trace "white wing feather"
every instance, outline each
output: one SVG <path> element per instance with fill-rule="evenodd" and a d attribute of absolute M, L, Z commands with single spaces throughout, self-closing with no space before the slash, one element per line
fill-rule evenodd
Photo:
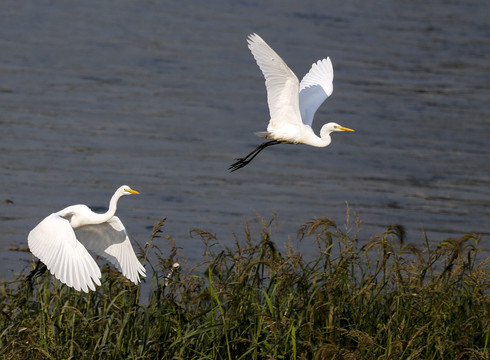
<path fill-rule="evenodd" d="M 95 225 L 89 225 L 83 226 L 75 230 L 76 237 L 90 250 L 105 258 L 117 267 L 123 275 L 137 285 L 140 281 L 140 276 L 146 277 L 144 266 L 138 260 L 130 242 L 130 240 L 122 223 L 118 217 L 114 216 L 108 221 L 104 223 Z"/>
<path fill-rule="evenodd" d="M 51 214 L 38 224 L 28 235 L 28 245 L 32 253 L 44 263 L 52 274 L 63 283 L 80 291 L 88 292 L 88 288 L 95 290 L 94 283 L 99 286 L 101 275 L 100 270 L 95 261 L 88 252 L 86 248 L 76 239 L 75 234 L 69 222 L 58 214 Z"/>
<path fill-rule="evenodd" d="M 301 115 L 304 124 L 311 126 L 316 112 L 319 107 L 333 92 L 333 67 L 330 58 L 319 60 L 319 61 L 313 64 L 309 72 L 305 75 L 300 84 L 299 91 L 299 103 Z"/>
<path fill-rule="evenodd" d="M 276 52 L 257 34 L 251 34 L 248 38 L 248 46 L 264 76 L 268 99 L 268 104 L 271 118 L 270 125 L 277 127 L 290 123 L 297 125 L 300 119 L 298 94 L 299 90 L 299 82 L 296 76 Z"/>

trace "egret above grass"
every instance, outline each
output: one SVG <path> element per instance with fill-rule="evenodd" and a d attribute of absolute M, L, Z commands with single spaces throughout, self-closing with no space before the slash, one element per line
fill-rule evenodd
<path fill-rule="evenodd" d="M 123 224 L 115 214 L 119 198 L 125 195 L 138 194 L 138 192 L 125 185 L 117 189 L 110 201 L 108 212 L 101 214 L 95 213 L 83 204 L 70 206 L 56 213 L 49 215 L 36 226 L 28 235 L 28 245 L 32 253 L 43 262 L 53 275 L 63 283 L 79 291 L 95 290 L 94 284 L 100 285 L 101 272 L 97 264 L 87 250 L 92 251 L 98 255 L 102 256 L 117 267 L 123 275 L 137 285 L 140 280 L 140 276 L 145 277 L 145 269 L 137 258 Z"/>
<path fill-rule="evenodd" d="M 314 115 L 318 108 L 333 91 L 333 68 L 329 57 L 313 64 L 310 70 L 299 83 L 298 79 L 292 71 L 276 52 L 257 34 L 251 34 L 248 38 L 248 46 L 265 78 L 270 116 L 270 120 L 266 132 L 256 132 L 257 136 L 268 139 L 245 157 L 237 159 L 228 169 L 233 172 L 245 166 L 264 149 L 269 146 L 283 143 L 298 144 L 304 144 L 317 147 L 327 147 L 331 141 L 330 133 L 337 131 L 355 131 L 335 123 L 326 123 L 321 129 L 319 138 L 313 131 L 312 124 Z"/>

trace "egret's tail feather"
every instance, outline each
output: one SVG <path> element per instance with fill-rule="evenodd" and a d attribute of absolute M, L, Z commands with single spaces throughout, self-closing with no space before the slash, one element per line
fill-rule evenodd
<path fill-rule="evenodd" d="M 268 138 L 269 134 L 270 133 L 266 131 L 262 131 L 260 132 L 255 132 L 254 134 L 257 136 L 261 138 Z"/>

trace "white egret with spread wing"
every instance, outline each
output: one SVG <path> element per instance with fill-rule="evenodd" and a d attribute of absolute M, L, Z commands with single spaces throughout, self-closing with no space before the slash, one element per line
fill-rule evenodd
<path fill-rule="evenodd" d="M 319 138 L 313 131 L 312 126 L 313 118 L 318 108 L 333 91 L 333 68 L 329 57 L 313 64 L 310 70 L 299 83 L 298 79 L 292 71 L 276 52 L 257 34 L 252 34 L 247 38 L 248 46 L 265 78 L 270 116 L 270 120 L 266 132 L 257 132 L 257 136 L 269 139 L 245 157 L 237 159 L 229 168 L 230 171 L 235 171 L 245 166 L 266 147 L 282 143 L 299 144 L 304 144 L 316 147 L 327 147 L 331 141 L 330 133 L 337 131 L 355 131 L 332 122 L 325 124 L 321 129 Z"/>
<path fill-rule="evenodd" d="M 115 214 L 119 198 L 125 195 L 138 194 L 138 192 L 125 185 L 117 189 L 110 201 L 108 211 L 102 214 L 96 213 L 83 204 L 70 206 L 48 216 L 37 225 L 28 235 L 28 245 L 32 254 L 42 261 L 53 275 L 63 283 L 80 291 L 96 290 L 94 284 L 100 285 L 101 272 L 96 262 L 87 250 L 92 251 L 98 255 L 102 256 L 117 267 L 125 277 L 137 285 L 140 281 L 140 276 L 145 277 L 145 269 L 136 256 L 124 226 L 120 220 Z"/>

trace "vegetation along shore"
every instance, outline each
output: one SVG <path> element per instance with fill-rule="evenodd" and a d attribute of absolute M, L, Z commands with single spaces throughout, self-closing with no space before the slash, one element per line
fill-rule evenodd
<path fill-rule="evenodd" d="M 358 218 L 339 227 L 330 219 L 312 219 L 298 230 L 298 241 L 308 241 L 318 247 L 318 257 L 307 261 L 293 247 L 279 253 L 276 244 L 284 239 L 271 239 L 270 223 L 265 222 L 261 234 L 254 236 L 246 225 L 232 248 L 223 248 L 213 234 L 197 229 L 192 233 L 203 242 L 203 262 L 194 268 L 176 267 L 176 263 L 186 264 L 174 240 L 167 236 L 173 251 L 163 253 L 155 243 L 163 239 L 165 218 L 155 225 L 149 242 L 139 249 L 139 258 L 148 271 L 145 287 L 136 286 L 110 266 L 103 267 L 102 286 L 88 293 L 81 293 L 65 286 L 47 272 L 29 284 L 22 273 L 15 282 L 1 284 L 0 357 L 4 359 L 394 359 L 489 359 L 490 324 L 489 259 L 481 258 L 480 236 L 472 234 L 434 244 L 422 233 L 419 247 L 406 243 L 403 226 L 389 226 L 381 233 L 365 239 L 346 229 L 357 226 Z"/>

